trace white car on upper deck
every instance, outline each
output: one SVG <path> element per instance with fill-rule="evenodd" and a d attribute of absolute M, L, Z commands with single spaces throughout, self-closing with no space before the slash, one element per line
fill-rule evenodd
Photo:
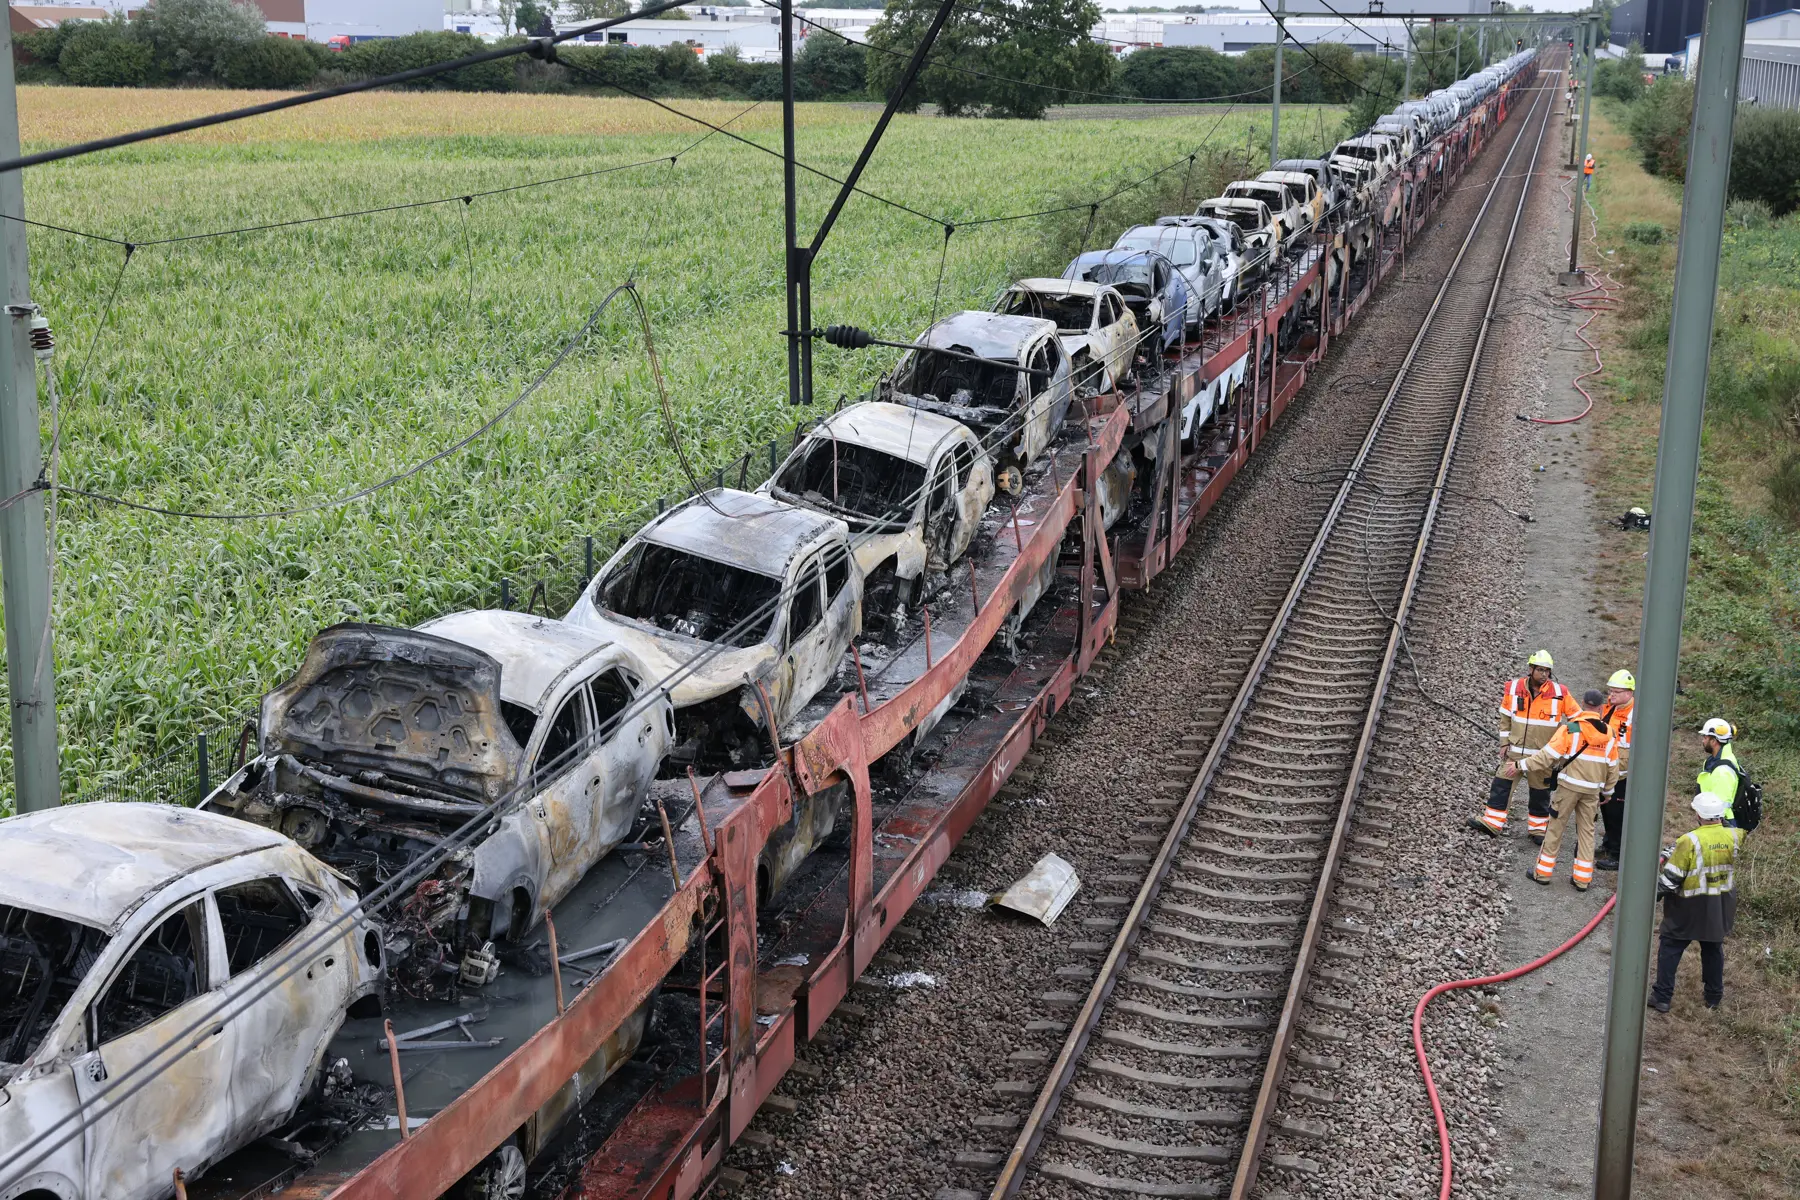
<path fill-rule="evenodd" d="M 851 530 L 854 556 L 865 579 L 864 624 L 901 623 L 917 598 L 928 571 L 941 574 L 967 552 L 995 490 L 993 464 L 978 439 L 965 425 L 936 413 L 880 401 L 855 404 L 825 418 L 811 430 L 758 492 L 845 521 Z"/>
<path fill-rule="evenodd" d="M 357 895 L 332 872 L 282 834 L 223 816 L 169 805 L 94 802 L 0 819 L 0 1196 L 63 1200 L 158 1200 L 173 1193 L 176 1168 L 192 1179 L 230 1153 L 287 1123 L 319 1076 L 328 1045 L 352 1005 L 379 992 L 383 974 L 381 932 L 355 910 Z"/>
<path fill-rule="evenodd" d="M 1049 320 L 1056 324 L 1062 347 L 1070 362 L 1073 386 L 1081 395 L 1108 392 L 1122 387 L 1136 357 L 1139 339 L 1139 324 L 1119 291 L 1110 285 L 1083 280 L 1056 278 L 1021 279 L 1004 290 L 995 302 L 996 313 Z"/>
<path fill-rule="evenodd" d="M 863 575 L 853 559 L 847 521 L 761 495 L 721 487 L 674 505 L 625 542 L 595 576 L 564 620 L 630 647 L 673 703 L 677 743 L 669 764 L 674 769 L 697 763 L 749 766 L 762 761 L 769 749 L 770 717 L 777 733 L 831 680 L 861 625 Z"/>

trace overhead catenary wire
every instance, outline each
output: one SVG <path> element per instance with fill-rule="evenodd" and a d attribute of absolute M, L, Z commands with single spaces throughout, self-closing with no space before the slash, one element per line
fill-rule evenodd
<path fill-rule="evenodd" d="M 0 160 L 0 173 L 74 158 L 349 95 L 424 80 L 493 61 L 525 55 L 552 61 L 558 44 L 599 32 L 630 20 L 643 19 L 680 6 L 686 0 L 660 0 L 631 13 L 576 26 L 556 34 L 386 75 L 341 84 L 336 86 L 212 114 Z"/>

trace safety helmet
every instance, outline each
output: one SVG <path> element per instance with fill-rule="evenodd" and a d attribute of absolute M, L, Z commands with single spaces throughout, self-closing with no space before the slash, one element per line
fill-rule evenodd
<path fill-rule="evenodd" d="M 1730 741 L 1735 734 L 1730 723 L 1720 718 L 1710 718 L 1700 728 L 1699 732 L 1703 735 L 1711 736 L 1721 741 Z"/>
<path fill-rule="evenodd" d="M 1631 672 L 1625 669 L 1620 669 L 1612 674 L 1608 681 L 1608 687 L 1614 689 L 1635 690 L 1635 679 Z"/>
<path fill-rule="evenodd" d="M 1720 819 L 1723 815 L 1725 806 L 1724 799 L 1719 795 L 1708 792 L 1702 792 L 1695 795 L 1690 802 L 1691 807 L 1697 816 L 1703 820 Z"/>
<path fill-rule="evenodd" d="M 1528 666 L 1536 667 L 1540 666 L 1549 669 L 1554 669 L 1554 661 L 1548 649 L 1540 649 L 1532 654 L 1528 659 Z"/>

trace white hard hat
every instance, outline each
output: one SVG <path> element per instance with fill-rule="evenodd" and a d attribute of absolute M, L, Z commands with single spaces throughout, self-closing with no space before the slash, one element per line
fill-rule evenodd
<path fill-rule="evenodd" d="M 1704 722 L 1699 731 L 1703 735 L 1711 736 L 1721 741 L 1730 741 L 1734 735 L 1732 726 L 1722 718 L 1710 718 Z"/>
<path fill-rule="evenodd" d="M 1697 816 L 1703 820 L 1721 819 L 1725 806 L 1723 798 L 1710 792 L 1700 792 L 1691 799 L 1691 807 Z"/>

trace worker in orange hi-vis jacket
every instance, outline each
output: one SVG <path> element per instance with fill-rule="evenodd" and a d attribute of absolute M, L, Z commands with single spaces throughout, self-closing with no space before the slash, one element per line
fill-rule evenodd
<path fill-rule="evenodd" d="M 1618 777 L 1618 744 L 1608 720 L 1597 710 L 1607 699 L 1603 692 L 1591 688 L 1585 695 L 1582 710 L 1558 727 L 1549 742 L 1516 763 L 1509 763 L 1506 770 L 1516 774 L 1522 771 L 1549 771 L 1556 781 L 1552 802 L 1552 818 L 1530 877 L 1539 884 L 1550 884 L 1563 833 L 1571 818 L 1576 824 L 1577 844 L 1571 880 L 1576 890 L 1585 891 L 1591 884 L 1594 871 L 1595 826 L 1599 797 L 1616 784 Z"/>
<path fill-rule="evenodd" d="M 1591 186 L 1596 164 L 1593 154 L 1589 153 L 1585 157 L 1583 168 L 1583 184 L 1584 188 Z"/>
<path fill-rule="evenodd" d="M 1548 742 L 1560 724 L 1581 710 L 1571 692 L 1553 679 L 1554 662 L 1548 650 L 1541 649 L 1529 656 L 1527 676 L 1514 679 L 1505 686 L 1499 708 L 1499 762 L 1482 815 L 1468 819 L 1470 829 L 1498 838 L 1505 829 L 1516 772 L 1506 770 Z M 1550 820 L 1551 787 L 1549 770 L 1526 772 L 1528 802 L 1527 827 L 1530 840 L 1541 845 Z"/>

